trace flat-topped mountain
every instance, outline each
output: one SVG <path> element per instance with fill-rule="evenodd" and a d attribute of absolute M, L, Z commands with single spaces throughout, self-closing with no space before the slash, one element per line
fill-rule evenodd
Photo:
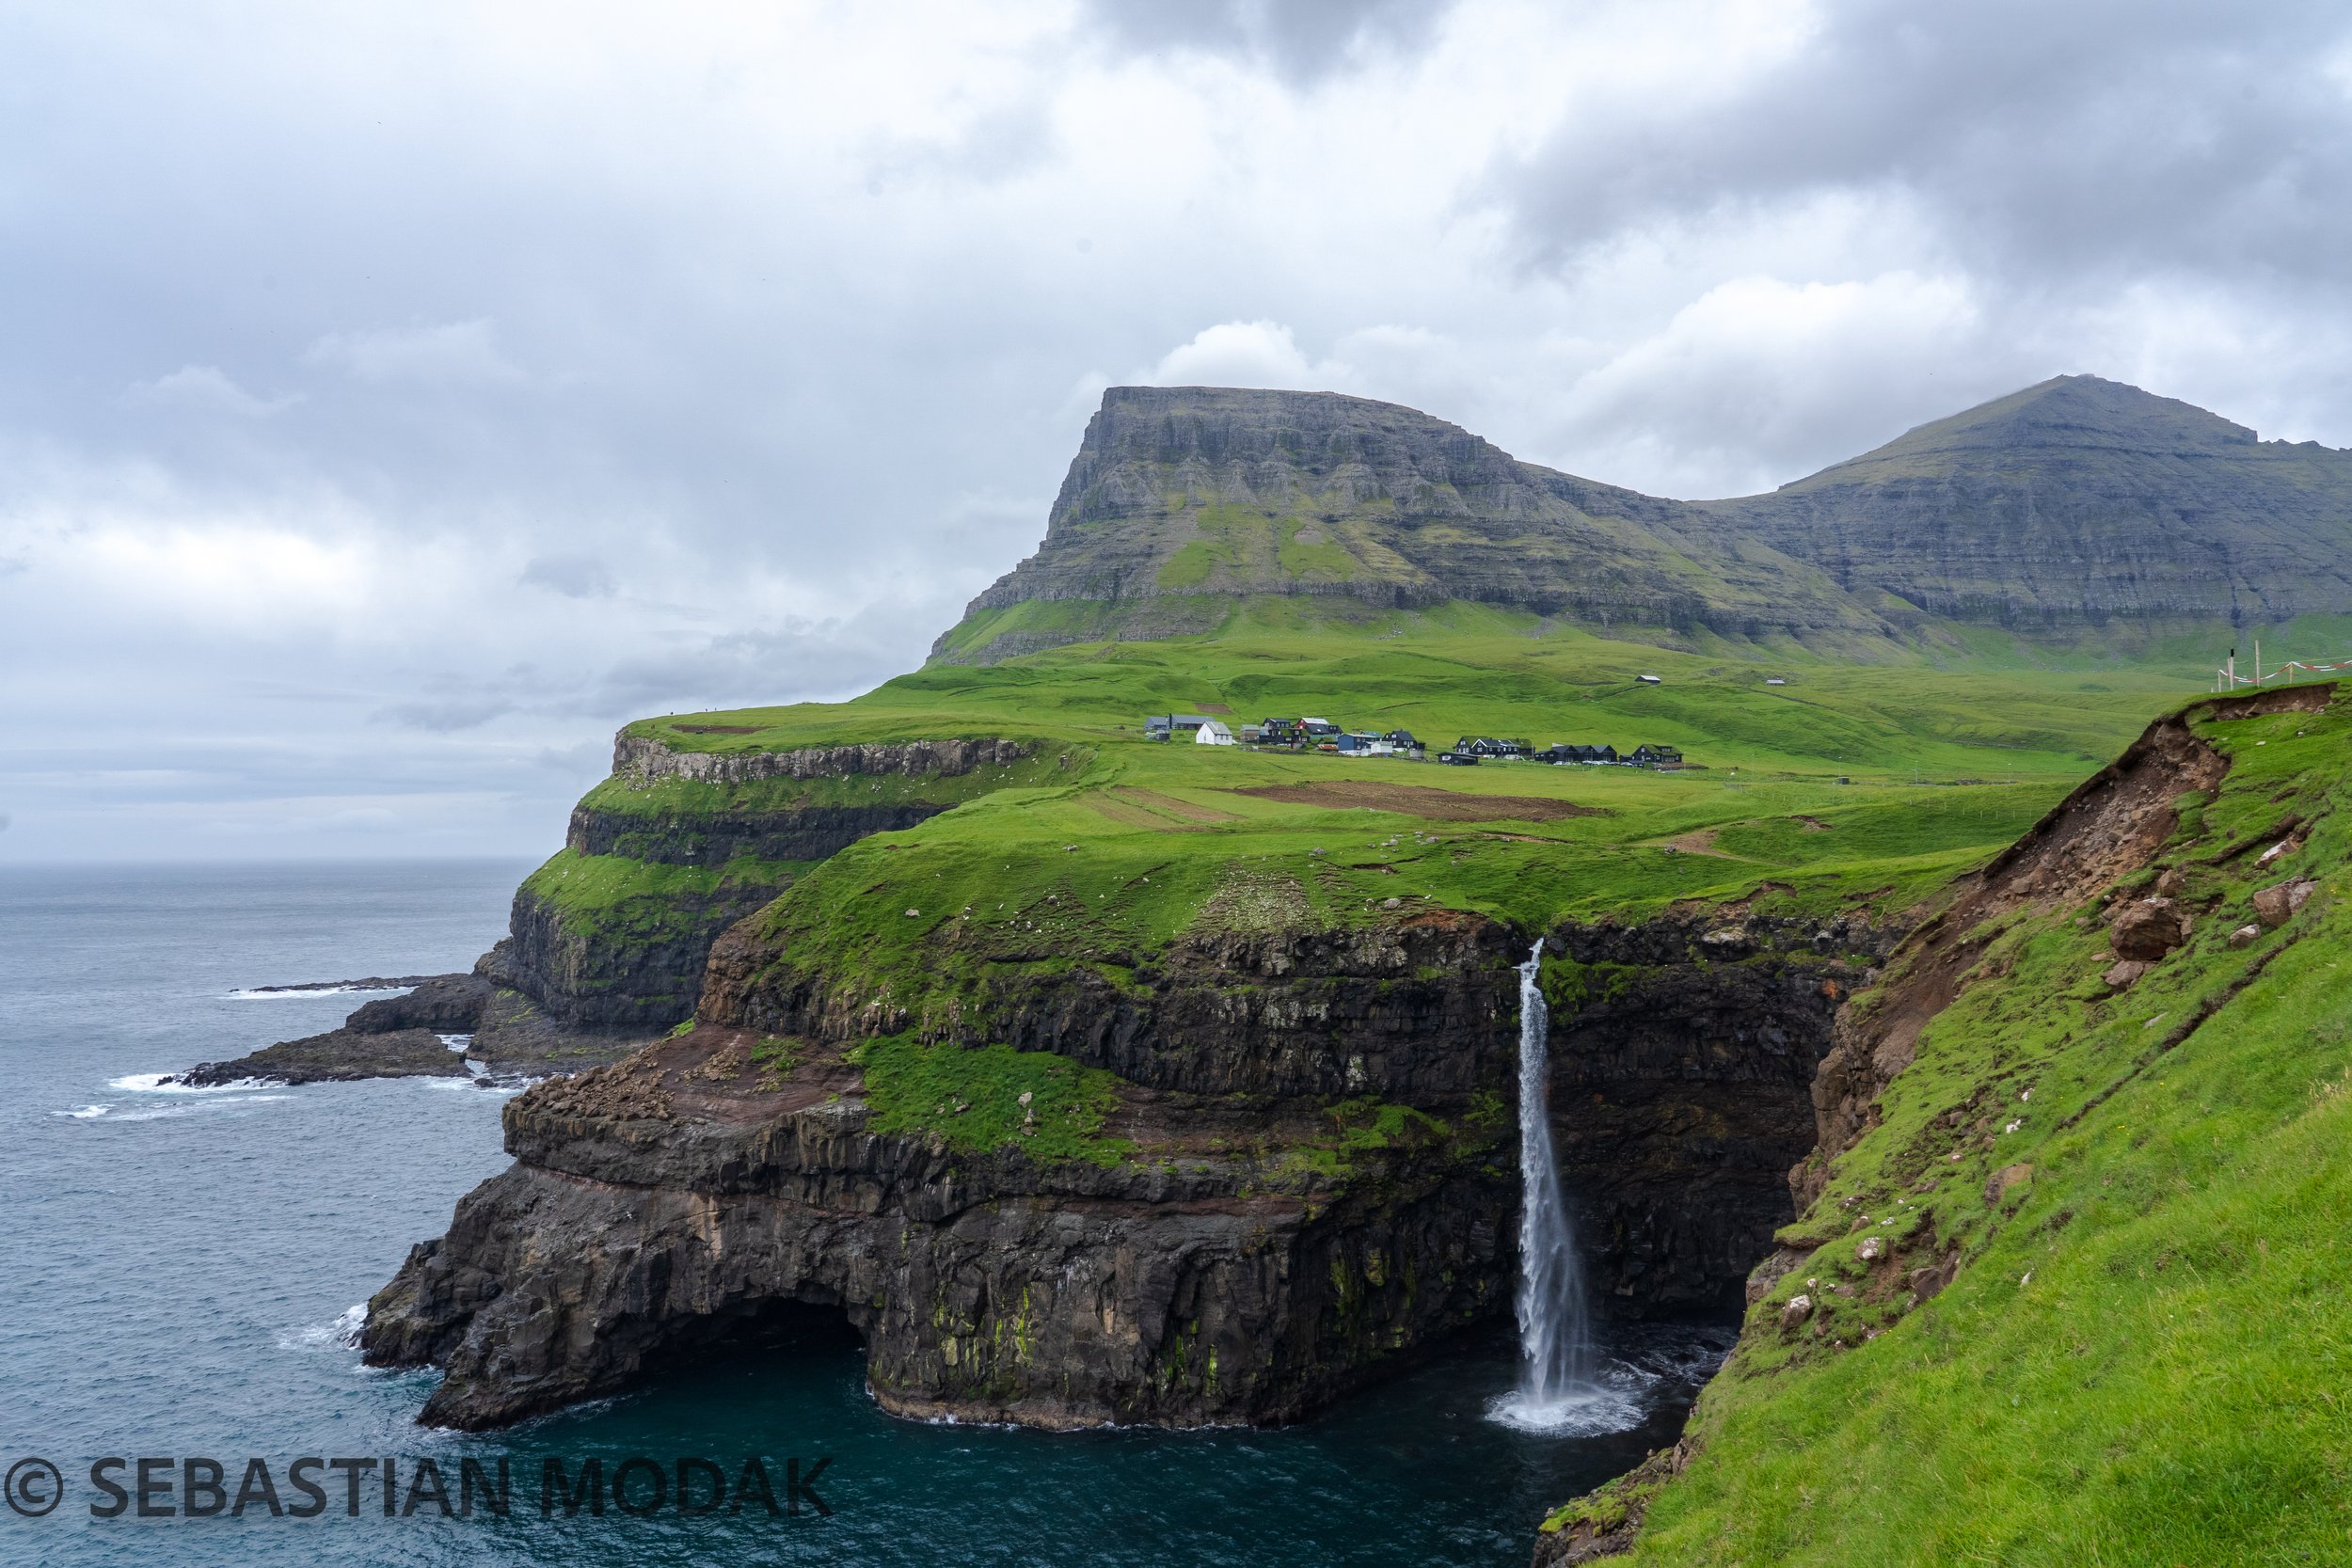
<path fill-rule="evenodd" d="M 1767 495 L 1702 503 L 1658 499 L 1525 463 L 1459 427 L 1398 405 L 1331 393 L 1199 388 L 1112 388 L 1089 425 L 1037 553 L 978 596 L 933 653 L 947 663 L 984 663 L 1065 642 L 1212 632 L 1252 597 L 1313 598 L 1327 613 L 1369 614 L 1460 601 L 1559 617 L 1597 628 L 1883 647 L 1947 622 L 1992 624 L 2024 636 L 2078 640 L 2116 630 L 2184 630 L 2200 622 L 2259 627 L 2315 612 L 2352 612 L 2352 452 L 2276 441 L 2183 403 L 2094 377 L 2068 375 L 1977 406 Z"/>
<path fill-rule="evenodd" d="M 1709 506 L 1786 553 L 1820 566 L 1850 590 L 1887 592 L 1934 615 L 2036 633 L 2077 633 L 2114 623 L 2221 621 L 2237 626 L 2278 625 L 2303 613 L 2352 611 L 2352 453 L 2308 443 L 2264 442 L 2250 430 L 2191 405 L 2093 376 L 2058 377 L 1910 432 L 1885 446 L 1766 494 Z"/>
<path fill-rule="evenodd" d="M 1459 600 L 1567 617 L 1595 625 L 1709 629 L 1730 636 L 1883 638 L 1891 628 L 1825 576 L 1697 508 L 1586 481 L 1520 461 L 1459 427 L 1402 406 L 1337 394 L 1230 388 L 1124 387 L 1108 389 L 1064 482 L 1040 550 L 972 602 L 966 620 L 935 651 L 954 662 L 981 662 L 1065 641 L 1214 631 L 1243 595 L 1309 595 L 1375 610 L 1416 609 Z"/>

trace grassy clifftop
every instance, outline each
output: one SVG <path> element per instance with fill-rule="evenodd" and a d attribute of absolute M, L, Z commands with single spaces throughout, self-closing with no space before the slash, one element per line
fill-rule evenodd
<path fill-rule="evenodd" d="M 1132 967 L 1176 935 L 1261 906 L 1307 927 L 1360 925 L 1402 906 L 1472 911 L 1533 931 L 1563 919 L 1637 918 L 1674 903 L 1756 899 L 1760 913 L 1907 909 L 2007 842 L 2183 692 L 2165 673 L 1838 664 L 1795 650 L 1669 650 L 1613 641 L 1522 613 L 1456 604 L 1344 628 L 1250 607 L 1216 639 L 1071 645 L 986 667 L 931 665 L 850 702 L 643 720 L 629 732 L 677 751 L 734 753 L 956 736 L 1014 736 L 1029 749 L 1024 761 L 961 776 L 602 784 L 584 804 L 618 813 L 756 814 L 796 804 L 834 809 L 917 799 L 955 808 L 904 831 L 880 832 L 794 875 L 789 892 L 759 917 L 774 941 L 909 1023 L 967 1003 L 982 978 L 1082 961 Z M 1270 714 L 1318 713 L 1353 727 L 1407 728 L 1439 747 L 1465 734 L 1682 747 L 1695 767 L 1680 774 L 1517 764 L 1470 768 L 1144 742 L 1146 714 L 1207 708 L 1240 723 Z"/>

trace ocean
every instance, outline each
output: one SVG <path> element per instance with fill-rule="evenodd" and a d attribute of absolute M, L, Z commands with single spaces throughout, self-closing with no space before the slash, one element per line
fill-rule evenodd
<path fill-rule="evenodd" d="M 1542 1513 L 1672 1441 L 1697 1385 L 1729 1343 L 1724 1330 L 1621 1330 L 1603 1346 L 1644 1415 L 1629 1430 L 1579 1438 L 1516 1430 L 1489 1415 L 1517 1375 L 1516 1348 L 1502 1326 L 1293 1429 L 1060 1433 L 898 1421 L 865 1395 L 858 1347 L 824 1339 L 681 1369 L 653 1386 L 489 1434 L 459 1435 L 413 1424 L 436 1374 L 368 1370 L 347 1340 L 353 1309 L 389 1278 L 412 1244 L 440 1233 L 463 1193 L 502 1168 L 499 1092 L 447 1079 L 170 1092 L 155 1077 L 336 1025 L 362 996 L 238 994 L 262 985 L 462 970 L 501 933 L 522 862 L 297 864 L 0 869 L 0 1461 L 10 1472 L 0 1562 L 46 1565 L 595 1564 L 1524 1564 Z M 551 1459 L 570 1489 L 592 1459 L 604 1476 L 602 1514 L 566 1508 L 543 1483 Z M 481 1483 L 508 1469 L 509 1512 L 453 1516 L 469 1458 Z M 724 1479 L 726 1501 L 699 1513 L 677 1507 L 680 1459 L 698 1509 Z M 311 1513 L 291 1472 L 306 1457 L 322 1504 Z M 257 1460 L 283 1512 L 274 1514 L 251 1473 Z"/>

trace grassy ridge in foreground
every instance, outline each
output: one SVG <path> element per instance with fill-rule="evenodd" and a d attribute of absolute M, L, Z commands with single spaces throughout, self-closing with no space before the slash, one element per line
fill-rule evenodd
<path fill-rule="evenodd" d="M 2199 727 L 2234 763 L 2221 791 L 2135 884 L 2177 866 L 2199 921 L 2193 940 L 2131 990 L 2110 997 L 2100 980 L 2105 933 L 2088 909 L 2021 915 L 1986 949 L 1975 981 L 1921 1036 L 1916 1060 L 1880 1097 L 1884 1119 L 1836 1163 L 1829 1188 L 1790 1234 L 1828 1241 L 1756 1307 L 1741 1346 L 1692 1417 L 1697 1458 L 1653 1497 L 1632 1563 L 2261 1564 L 2352 1561 L 2352 1263 L 2344 1220 L 2352 1210 L 2352 902 L 2347 902 L 2346 749 L 2352 716 L 2340 699 L 2325 716 L 2293 713 Z M 2287 927 L 2233 949 L 2227 933 L 2252 919 L 2250 894 L 2292 875 L 2317 878 L 2319 891 Z M 2291 812 L 2312 823 L 2308 843 L 2267 867 L 2219 850 L 2268 836 Z M 1949 1288 L 1911 1307 L 1907 1270 L 1958 1247 L 1965 1263 Z M 1820 1305 L 1793 1324 L 1787 1305 L 1801 1291 Z M 1867 1236 L 1886 1251 L 1876 1264 L 1860 1256 Z"/>

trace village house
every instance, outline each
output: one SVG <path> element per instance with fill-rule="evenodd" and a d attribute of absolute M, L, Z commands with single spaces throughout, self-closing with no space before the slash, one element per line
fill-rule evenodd
<path fill-rule="evenodd" d="M 1613 765 L 1619 761 L 1619 755 L 1613 744 L 1598 744 L 1559 743 L 1537 754 L 1538 759 L 1557 765 Z"/>
<path fill-rule="evenodd" d="M 1630 765 L 1664 770 L 1679 769 L 1685 765 L 1683 754 L 1679 748 L 1664 745 L 1644 744 L 1636 749 L 1627 760 Z"/>
<path fill-rule="evenodd" d="M 1474 755 L 1481 758 L 1508 759 L 1523 758 L 1532 754 L 1533 749 L 1525 740 L 1462 736 L 1452 750 L 1457 754 Z"/>

